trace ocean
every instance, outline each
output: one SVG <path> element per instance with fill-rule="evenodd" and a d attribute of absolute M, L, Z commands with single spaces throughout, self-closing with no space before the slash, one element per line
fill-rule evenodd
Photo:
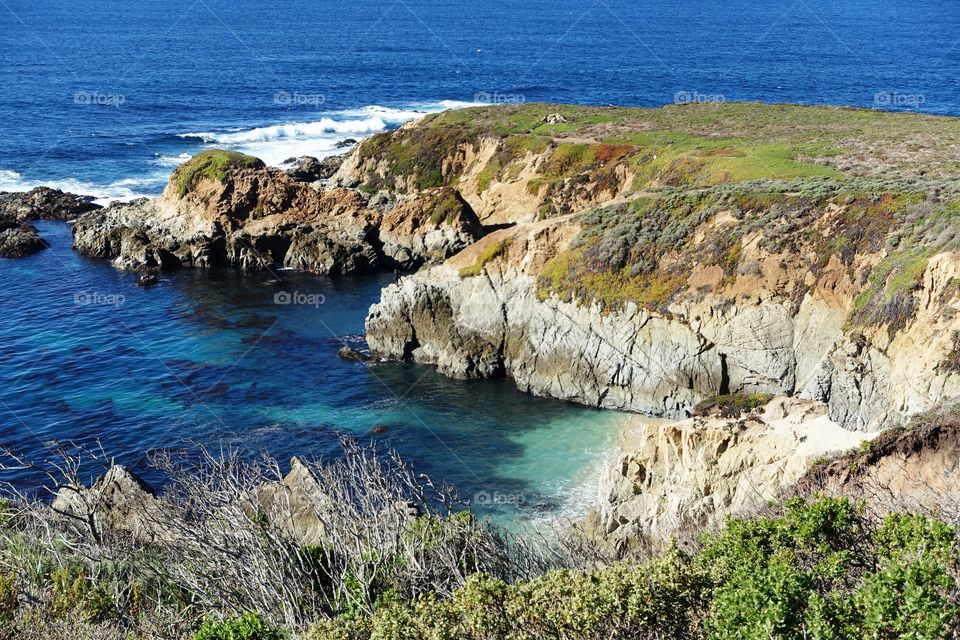
<path fill-rule="evenodd" d="M 205 147 L 225 147 L 251 153 L 274 165 L 291 156 L 338 154 L 340 145 L 444 108 L 523 101 L 656 106 L 679 101 L 747 100 L 845 105 L 957 115 L 960 110 L 960 11 L 948 0 L 859 0 L 629 1 L 621 0 L 478 2 L 414 0 L 137 0 L 0 0 L 0 191 L 26 190 L 41 183 L 97 197 L 101 202 L 159 194 L 174 167 Z M 134 286 L 134 276 L 73 254 L 66 225 L 39 224 L 53 248 L 27 259 L 0 261 L 0 440 L 36 456 L 52 440 L 100 441 L 117 459 L 150 476 L 145 460 L 157 448 L 226 445 L 280 456 L 335 456 L 340 434 L 379 440 L 437 479 L 454 483 L 467 498 L 480 496 L 497 516 L 580 515 L 592 500 L 598 465 L 612 450 L 621 416 L 524 395 L 506 381 L 449 381 L 426 367 L 398 364 L 365 365 L 340 361 L 334 354 L 341 344 L 360 341 L 365 313 L 386 281 L 382 278 L 329 279 L 291 274 L 299 291 L 323 294 L 323 306 L 278 310 L 263 277 L 225 271 L 176 273 L 148 292 Z M 12 478 L 23 484 L 37 479 L 22 473 Z M 378 424 L 387 428 L 383 435 L 367 435 Z"/>

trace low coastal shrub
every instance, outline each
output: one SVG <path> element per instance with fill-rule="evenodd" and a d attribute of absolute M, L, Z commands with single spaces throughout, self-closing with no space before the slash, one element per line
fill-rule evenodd
<path fill-rule="evenodd" d="M 263 501 L 280 477 L 272 461 L 254 463 L 202 454 L 196 462 L 158 461 L 173 479 L 169 489 L 142 508 L 130 503 L 124 522 L 160 528 L 162 535 L 142 537 L 53 511 L 46 505 L 14 498 L 11 518 L 0 524 L 0 633 L 12 638 L 166 638 L 187 640 L 404 639 L 531 640 L 542 638 L 596 639 L 661 638 L 716 640 L 911 638 L 917 640 L 947 638 L 960 629 L 960 552 L 955 524 L 914 513 L 894 513 L 877 520 L 862 501 L 816 495 L 792 498 L 753 517 L 729 520 L 721 529 L 704 533 L 699 544 L 682 550 L 675 545 L 655 555 L 609 550 L 566 529 L 541 538 L 515 535 L 482 522 L 391 455 L 377 455 L 347 442 L 343 461 L 298 468 L 299 478 L 314 477 L 331 504 L 319 542 L 305 545 L 289 530 L 284 512 L 267 508 Z M 759 395 L 730 400 L 730 406 L 759 406 Z"/>
<path fill-rule="evenodd" d="M 768 403 L 774 396 L 764 393 L 754 393 L 752 394 L 733 394 L 719 395 L 715 397 L 701 402 L 696 405 L 692 412 L 694 416 L 706 416 L 716 412 L 723 418 L 737 418 L 746 413 L 752 412 Z"/>
<path fill-rule="evenodd" d="M 287 635 L 271 625 L 255 612 L 247 612 L 239 616 L 223 621 L 209 620 L 204 622 L 194 636 L 194 640 L 285 640 Z"/>
<path fill-rule="evenodd" d="M 459 274 L 461 278 L 473 277 L 481 274 L 488 263 L 505 254 L 509 248 L 511 243 L 511 238 L 506 238 L 489 244 L 477 257 L 472 265 L 460 269 Z"/>
<path fill-rule="evenodd" d="M 949 637 L 960 621 L 955 578 L 958 565 L 955 527 L 916 515 L 893 514 L 880 524 L 870 524 L 858 506 L 846 499 L 824 498 L 808 499 L 790 499 L 776 515 L 730 521 L 720 532 L 704 535 L 702 550 L 690 555 L 673 548 L 657 560 L 640 564 L 620 563 L 587 571 L 555 570 L 532 579 L 509 583 L 478 573 L 448 600 L 429 595 L 380 608 L 368 616 L 355 620 L 332 619 L 319 623 L 311 633 L 314 640 L 341 638 L 449 638 L 529 640 L 537 638 L 706 638 L 710 639 L 901 638 L 929 639 Z"/>

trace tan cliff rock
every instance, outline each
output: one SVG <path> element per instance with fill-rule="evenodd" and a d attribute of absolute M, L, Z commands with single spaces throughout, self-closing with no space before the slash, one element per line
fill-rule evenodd
<path fill-rule="evenodd" d="M 621 549 L 637 545 L 658 547 L 678 538 L 683 542 L 697 539 L 702 531 L 716 528 L 728 517 L 751 514 L 790 490 L 805 475 L 812 464 L 824 456 L 854 448 L 877 435 L 845 430 L 829 419 L 826 406 L 814 401 L 777 397 L 756 412 L 733 418 L 716 416 L 697 417 L 677 422 L 638 418 L 624 431 L 621 454 L 606 467 L 601 483 L 598 505 L 587 521 L 588 528 Z"/>

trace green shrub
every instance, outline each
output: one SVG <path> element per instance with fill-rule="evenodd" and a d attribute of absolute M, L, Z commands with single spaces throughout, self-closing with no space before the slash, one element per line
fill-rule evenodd
<path fill-rule="evenodd" d="M 746 413 L 750 413 L 767 404 L 772 398 L 772 394 L 758 393 L 751 394 L 736 394 L 720 395 L 697 404 L 692 411 L 695 416 L 703 416 L 708 415 L 714 411 L 718 411 L 723 418 L 736 418 Z"/>
<path fill-rule="evenodd" d="M 80 572 L 75 572 L 67 568 L 54 570 L 50 577 L 52 588 L 51 610 L 56 617 L 67 617 L 73 614 L 77 614 L 84 619 L 91 621 L 103 621 L 115 613 L 113 598 L 102 583 L 95 582 Z"/>
<path fill-rule="evenodd" d="M 460 269 L 459 274 L 461 278 L 465 278 L 480 275 L 483 271 L 486 264 L 505 254 L 509 247 L 511 242 L 511 238 L 506 238 L 490 244 L 480 253 L 473 264 L 467 267 Z"/>
<path fill-rule="evenodd" d="M 287 637 L 283 632 L 270 624 L 255 612 L 247 612 L 239 616 L 224 621 L 206 620 L 195 635 L 193 640 L 283 640 Z"/>

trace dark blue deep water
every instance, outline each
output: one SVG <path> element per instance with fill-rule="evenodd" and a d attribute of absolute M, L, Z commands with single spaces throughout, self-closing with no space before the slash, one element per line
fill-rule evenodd
<path fill-rule="evenodd" d="M 960 115 L 960 9 L 954 0 L 642 0 L 0 0 L 0 191 L 50 184 L 108 199 L 158 193 L 173 167 L 206 146 L 236 147 L 275 164 L 292 155 L 332 153 L 338 141 L 392 127 L 426 112 L 478 101 L 526 100 L 656 106 L 682 99 L 752 100 L 864 106 Z M 68 226 L 41 224 L 53 248 L 29 259 L 0 262 L 0 440 L 36 453 L 49 439 L 99 439 L 123 461 L 140 468 L 149 450 L 189 443 L 230 444 L 277 454 L 332 455 L 339 432 L 363 436 L 378 423 L 389 427 L 381 439 L 439 479 L 454 481 L 467 496 L 477 492 L 523 497 L 530 513 L 582 508 L 597 461 L 613 442 L 619 417 L 525 396 L 503 381 L 464 383 L 444 379 L 425 367 L 383 364 L 371 368 L 338 360 L 335 349 L 361 332 L 365 311 L 377 298 L 383 278 L 332 280 L 291 275 L 291 287 L 326 299 L 319 307 L 278 307 L 264 278 L 225 271 L 177 273 L 153 291 L 136 288 L 133 276 L 72 254 Z"/>

